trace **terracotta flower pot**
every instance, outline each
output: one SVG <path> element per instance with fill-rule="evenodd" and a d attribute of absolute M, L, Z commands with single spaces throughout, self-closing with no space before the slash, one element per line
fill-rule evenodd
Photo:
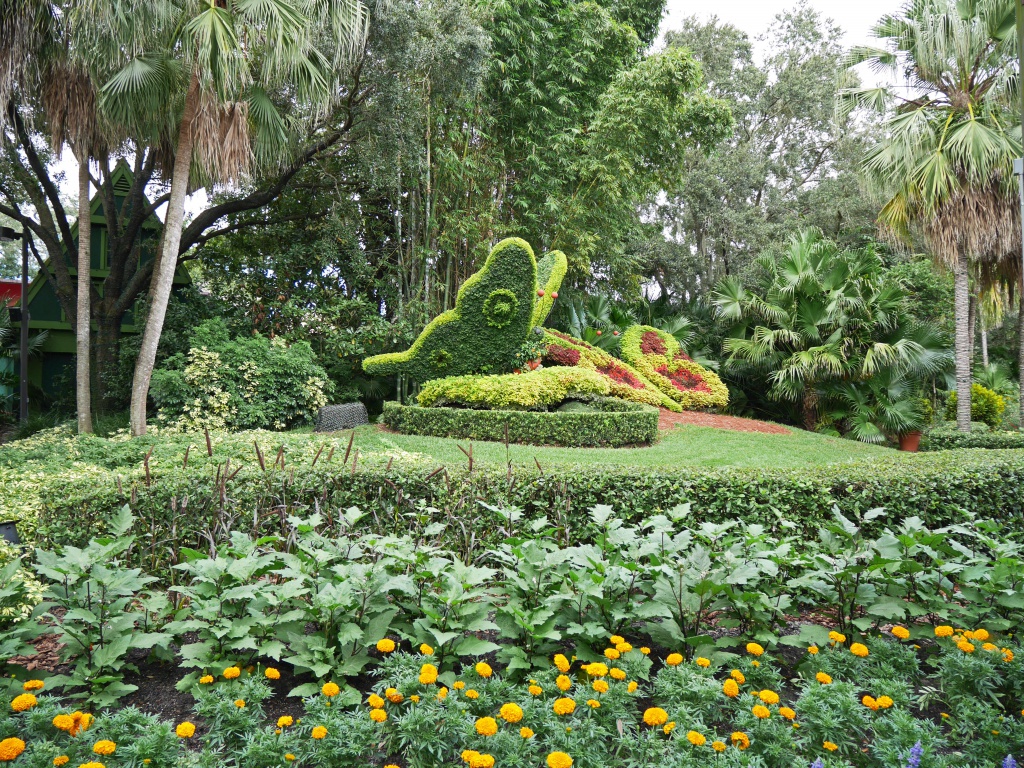
<path fill-rule="evenodd" d="M 914 452 L 918 451 L 922 435 L 922 431 L 913 431 L 908 433 L 904 434 L 899 437 L 899 448 L 901 451 Z"/>

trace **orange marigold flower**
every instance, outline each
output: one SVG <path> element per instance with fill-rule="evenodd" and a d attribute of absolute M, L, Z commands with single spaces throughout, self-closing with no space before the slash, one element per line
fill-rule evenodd
<path fill-rule="evenodd" d="M 638 683 L 635 681 L 630 681 L 627 686 L 628 693 L 634 693 L 638 688 Z"/>
<path fill-rule="evenodd" d="M 370 718 L 373 722 L 380 723 L 384 723 L 387 719 L 387 713 L 382 709 L 372 709 L 369 714 Z"/>
<path fill-rule="evenodd" d="M 229 680 L 236 679 L 240 677 L 241 671 L 239 667 L 235 666 L 230 666 L 224 670 L 222 674 L 224 678 Z"/>
<path fill-rule="evenodd" d="M 42 690 L 45 686 L 45 682 L 37 679 L 25 681 L 22 686 L 24 691 L 29 692 L 37 690 Z"/>
<path fill-rule="evenodd" d="M 419 646 L 419 650 L 422 655 L 430 656 L 434 654 L 434 648 L 427 644 L 424 643 Z"/>
<path fill-rule="evenodd" d="M 625 671 L 619 668 L 614 667 L 610 669 L 609 674 L 614 680 L 619 681 L 625 680 L 627 675 Z"/>
<path fill-rule="evenodd" d="M 337 696 L 340 692 L 340 688 L 335 682 L 327 682 L 322 686 L 321 691 L 324 696 L 330 698 Z"/>
<path fill-rule="evenodd" d="M 564 697 L 556 700 L 553 704 L 553 711 L 559 715 L 563 715 L 572 714 L 575 710 L 576 704 L 573 699 Z"/>
<path fill-rule="evenodd" d="M 816 680 L 823 685 L 827 685 L 832 683 L 832 677 L 826 673 L 822 672 L 818 672 L 816 675 Z"/>
<path fill-rule="evenodd" d="M 696 665 L 703 668 L 709 668 L 711 663 L 710 660 L 704 657 L 698 657 L 695 661 Z"/>
<path fill-rule="evenodd" d="M 680 665 L 683 661 L 683 656 L 678 653 L 671 653 L 665 660 L 665 664 L 669 666 L 676 666 Z"/>
<path fill-rule="evenodd" d="M 107 740 L 98 740 L 93 746 L 92 750 L 95 754 L 107 756 L 113 754 L 116 750 L 116 745 L 113 741 Z"/>
<path fill-rule="evenodd" d="M 691 730 L 687 733 L 686 737 L 689 742 L 695 746 L 703 746 L 706 742 L 706 737 L 698 732 Z"/>
<path fill-rule="evenodd" d="M 421 666 L 421 668 L 418 680 L 420 684 L 427 685 L 433 684 L 436 682 L 438 675 L 438 670 L 436 666 L 428 663 Z"/>
<path fill-rule="evenodd" d="M 284 755 L 284 759 L 289 762 L 295 761 L 297 757 L 293 754 L 291 753 L 287 753 Z"/>
<path fill-rule="evenodd" d="M 796 714 L 794 710 L 788 707 L 783 706 L 779 710 L 779 714 L 786 719 L 791 721 L 795 719 Z"/>
<path fill-rule="evenodd" d="M 745 676 L 739 669 L 735 669 L 730 672 L 730 677 L 734 680 L 741 685 L 745 683 Z"/>
<path fill-rule="evenodd" d="M 757 643 L 751 642 L 746 645 L 746 650 L 749 654 L 758 657 L 764 654 L 764 647 Z"/>
<path fill-rule="evenodd" d="M 495 719 L 491 717 L 484 717 L 478 719 L 475 723 L 475 729 L 477 733 L 483 736 L 493 736 L 497 733 L 498 727 Z"/>
<path fill-rule="evenodd" d="M 1014 656 L 1013 652 L 1009 649 L 1003 647 L 1002 652 L 1004 661 L 1008 663 L 1014 661 Z"/>
<path fill-rule="evenodd" d="M 214 677 L 211 675 L 205 675 L 199 678 L 199 683 L 204 685 L 208 684 L 212 684 L 214 681 Z"/>
<path fill-rule="evenodd" d="M 401 703 L 405 697 L 395 688 L 390 687 L 385 690 L 385 698 L 393 704 Z"/>
<path fill-rule="evenodd" d="M 553 658 L 553 662 L 556 668 L 562 673 L 564 673 L 568 671 L 570 667 L 570 662 L 564 654 L 556 654 Z"/>
<path fill-rule="evenodd" d="M 723 692 L 727 697 L 734 698 L 738 696 L 740 692 L 738 685 L 735 680 L 730 678 L 723 683 Z"/>
<path fill-rule="evenodd" d="M 859 643 L 853 643 L 850 647 L 850 652 L 855 656 L 863 658 L 869 656 L 869 651 L 866 645 Z"/>
<path fill-rule="evenodd" d="M 965 653 L 972 653 L 975 651 L 975 647 L 972 643 L 965 641 L 961 641 L 957 643 L 958 649 Z"/>
<path fill-rule="evenodd" d="M 480 694 L 474 689 L 466 689 L 465 694 L 464 694 L 467 698 L 475 700 L 478 699 Z"/>
<path fill-rule="evenodd" d="M 57 729 L 68 732 L 72 731 L 75 727 L 75 721 L 71 715 L 63 714 L 59 714 L 53 718 L 52 723 Z"/>
<path fill-rule="evenodd" d="M 732 732 L 730 739 L 734 745 L 741 751 L 747 749 L 750 745 L 750 739 L 744 732 Z"/>
<path fill-rule="evenodd" d="M 26 745 L 24 741 L 16 737 L 9 737 L 0 741 L 0 761 L 8 762 L 14 760 L 25 751 Z"/>
<path fill-rule="evenodd" d="M 676 725 L 676 721 L 670 721 L 662 728 L 663 732 L 667 735 L 671 733 L 675 729 Z"/>
<path fill-rule="evenodd" d="M 624 637 L 617 635 L 612 635 L 609 639 L 609 643 L 612 645 L 617 645 L 625 642 Z"/>
<path fill-rule="evenodd" d="M 311 734 L 312 738 L 317 740 L 321 740 L 327 736 L 328 730 L 323 726 L 317 726 L 312 729 Z"/>
<path fill-rule="evenodd" d="M 490 678 L 494 672 L 488 663 L 484 662 L 478 662 L 474 668 L 475 672 L 481 677 L 486 678 Z"/>
<path fill-rule="evenodd" d="M 668 714 L 663 708 L 656 707 L 646 709 L 643 715 L 643 720 L 648 726 L 655 727 L 664 725 L 668 720 Z"/>
<path fill-rule="evenodd" d="M 812 645 L 808 647 L 808 651 L 811 655 L 815 655 L 819 653 L 819 649 L 816 645 Z"/>
<path fill-rule="evenodd" d="M 834 752 L 834 751 L 838 750 L 838 746 L 834 743 L 826 740 L 823 744 L 824 749 Z"/>
<path fill-rule="evenodd" d="M 413 703 L 418 703 L 420 700 L 420 696 L 418 695 L 410 695 L 409 700 Z M 472 698 L 476 698 L 475 696 Z"/>
<path fill-rule="evenodd" d="M 762 719 L 766 719 L 770 717 L 770 710 L 766 707 L 760 704 L 754 706 L 751 710 L 755 717 Z"/>
<path fill-rule="evenodd" d="M 906 640 L 910 638 L 910 633 L 908 629 L 902 626 L 894 626 L 890 631 L 892 635 L 896 637 L 901 640 Z"/>
<path fill-rule="evenodd" d="M 499 715 L 504 721 L 511 723 L 517 723 L 521 721 L 523 717 L 523 710 L 518 704 L 512 703 L 506 703 L 500 708 Z"/>
<path fill-rule="evenodd" d="M 461 681 L 455 681 L 451 687 L 455 690 L 461 690 L 465 688 L 465 682 Z"/>
<path fill-rule="evenodd" d="M 186 721 L 176 725 L 175 732 L 177 737 L 185 739 L 191 738 L 194 736 L 196 729 L 193 723 Z"/>
<path fill-rule="evenodd" d="M 376 649 L 382 653 L 390 653 L 394 651 L 396 647 L 395 642 L 391 639 L 386 637 L 376 642 Z"/>
<path fill-rule="evenodd" d="M 609 671 L 608 665 L 600 662 L 594 662 L 583 667 L 583 668 L 590 677 L 603 677 L 607 675 Z"/>
<path fill-rule="evenodd" d="M 264 672 L 265 678 L 272 680 L 278 680 L 281 676 L 280 671 L 275 668 L 271 667 L 267 667 Z"/>
<path fill-rule="evenodd" d="M 633 646 L 627 642 L 622 642 L 615 645 L 615 650 L 622 654 L 628 653 L 633 650 Z"/>
<path fill-rule="evenodd" d="M 383 698 L 376 694 L 371 694 L 368 698 L 367 702 L 370 708 L 375 709 L 379 709 L 385 707 L 385 702 Z"/>
<path fill-rule="evenodd" d="M 288 727 L 292 726 L 294 723 L 292 716 L 285 715 L 278 718 L 277 723 L 277 727 L 282 729 Z"/>
<path fill-rule="evenodd" d="M 757 694 L 759 699 L 766 704 L 773 705 L 779 702 L 779 695 L 773 691 L 765 689 L 761 691 Z"/>
<path fill-rule="evenodd" d="M 620 658 L 620 653 L 617 649 L 613 648 L 606 648 L 603 653 L 606 658 L 613 661 Z"/>
<path fill-rule="evenodd" d="M 38 702 L 37 697 L 30 693 L 24 693 L 15 697 L 11 703 L 11 709 L 16 712 L 24 712 L 36 706 Z"/>
<path fill-rule="evenodd" d="M 834 643 L 840 644 L 845 643 L 846 639 L 845 635 L 836 631 L 830 631 L 828 636 L 830 641 Z"/>
<path fill-rule="evenodd" d="M 878 707 L 882 709 L 887 709 L 893 706 L 894 702 L 892 698 L 886 695 L 883 695 L 879 697 L 878 696 L 877 701 Z"/>
<path fill-rule="evenodd" d="M 939 625 L 934 628 L 934 633 L 936 637 L 941 638 L 950 637 L 954 634 L 952 626 L 947 625 Z"/>
<path fill-rule="evenodd" d="M 569 690 L 572 685 L 572 681 L 568 676 L 564 675 L 559 675 L 556 679 L 556 687 L 563 692 Z"/>
<path fill-rule="evenodd" d="M 866 695 L 862 697 L 862 704 L 866 707 L 876 712 L 879 707 L 876 699 L 870 695 Z"/>
<path fill-rule="evenodd" d="M 604 680 L 600 679 L 595 681 L 592 685 L 593 689 L 599 693 L 607 693 L 609 689 L 609 684 Z"/>
<path fill-rule="evenodd" d="M 727 749 L 727 745 L 723 742 L 718 740 L 713 741 L 711 746 L 714 751 L 719 752 L 723 752 Z"/>
<path fill-rule="evenodd" d="M 528 727 L 522 727 L 519 732 L 521 737 L 525 739 L 533 738 L 535 734 L 533 730 Z"/>
<path fill-rule="evenodd" d="M 649 647 L 643 646 L 638 650 L 644 655 L 648 655 L 651 653 L 651 649 Z"/>
<path fill-rule="evenodd" d="M 529 693 L 534 696 L 538 696 L 542 694 L 542 688 L 537 685 L 531 685 L 528 689 Z"/>
<path fill-rule="evenodd" d="M 53 759 L 53 765 L 58 767 L 65 765 L 70 761 L 70 757 L 66 755 L 59 755 Z"/>
<path fill-rule="evenodd" d="M 593 709 L 599 708 L 601 705 L 599 701 L 595 699 L 588 699 L 586 702 L 587 705 Z"/>
<path fill-rule="evenodd" d="M 983 650 L 990 652 L 999 651 L 998 646 L 990 642 L 985 642 L 982 646 Z"/>
<path fill-rule="evenodd" d="M 547 768 L 571 768 L 573 761 L 568 753 L 556 751 L 549 754 L 546 759 Z"/>
<path fill-rule="evenodd" d="M 990 633 L 985 629 L 981 628 L 974 631 L 973 634 L 973 639 L 979 641 L 985 641 L 990 639 Z"/>

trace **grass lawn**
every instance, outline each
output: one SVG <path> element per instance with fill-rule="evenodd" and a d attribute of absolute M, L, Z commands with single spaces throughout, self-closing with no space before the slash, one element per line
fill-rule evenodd
<path fill-rule="evenodd" d="M 777 467 L 795 467 L 899 455 L 893 450 L 794 429 L 790 435 L 762 434 L 683 425 L 659 433 L 660 441 L 650 447 L 613 449 L 595 448 L 570 448 L 510 445 L 509 457 L 515 464 L 540 462 L 541 466 L 561 464 L 610 465 L 631 465 L 640 467 L 725 466 L 766 468 Z M 394 434 L 380 431 L 375 425 L 357 429 L 355 442 L 362 451 L 384 451 L 398 449 L 431 457 L 444 464 L 465 464 L 467 459 L 457 446 L 468 448 L 470 441 Z M 505 446 L 499 443 L 475 442 L 473 446 L 474 461 L 503 464 L 506 460 Z"/>

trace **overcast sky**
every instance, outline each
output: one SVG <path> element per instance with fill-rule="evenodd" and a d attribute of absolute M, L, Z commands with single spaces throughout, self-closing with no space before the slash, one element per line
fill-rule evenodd
<path fill-rule="evenodd" d="M 678 28 L 685 17 L 694 15 L 704 18 L 716 15 L 721 19 L 745 31 L 753 38 L 765 31 L 775 15 L 796 6 L 795 0 L 667 0 L 667 14 L 662 23 L 662 32 Z M 877 20 L 887 13 L 894 13 L 903 5 L 902 0 L 808 0 L 809 5 L 815 8 L 824 16 L 832 19 L 847 33 L 844 42 L 847 46 L 865 44 L 870 41 L 869 29 Z"/>

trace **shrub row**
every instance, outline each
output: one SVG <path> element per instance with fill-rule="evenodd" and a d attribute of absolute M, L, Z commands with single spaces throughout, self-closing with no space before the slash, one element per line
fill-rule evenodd
<path fill-rule="evenodd" d="M 615 447 L 650 443 L 657 437 L 659 414 L 654 408 L 613 398 L 598 398 L 589 404 L 593 410 L 581 411 L 532 412 L 513 410 L 476 410 L 456 408 L 403 406 L 394 402 L 385 403 L 383 420 L 388 427 L 404 434 L 496 441 L 507 440 L 514 443 L 584 447 L 604 446 Z M 593 381 L 600 383 L 595 375 Z"/>
<path fill-rule="evenodd" d="M 420 406 L 429 407 L 454 405 L 465 408 L 504 410 L 544 410 L 573 398 L 583 400 L 610 393 L 607 380 L 595 371 L 577 367 L 563 367 L 559 366 L 515 374 L 488 376 L 473 375 L 435 379 L 424 384 L 417 398 Z"/>
<path fill-rule="evenodd" d="M 920 450 L 925 451 L 942 451 L 963 448 L 1002 449 L 1017 449 L 1024 448 L 1024 432 L 1011 432 L 1007 431 L 993 432 L 982 432 L 976 431 L 969 433 L 942 431 L 936 430 L 926 435 L 922 440 Z"/>

